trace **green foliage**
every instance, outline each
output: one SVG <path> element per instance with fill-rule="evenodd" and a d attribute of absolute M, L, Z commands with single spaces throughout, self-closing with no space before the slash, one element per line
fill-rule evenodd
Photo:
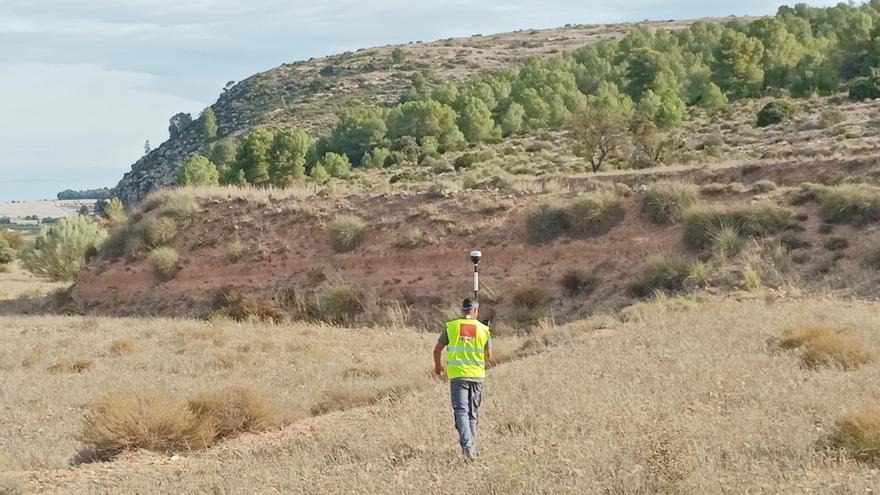
<path fill-rule="evenodd" d="M 690 208 L 684 215 L 683 222 L 685 226 L 684 235 L 685 244 L 692 249 L 700 249 L 712 243 L 712 236 L 717 230 L 726 226 L 736 228 L 742 237 L 763 237 L 781 232 L 795 226 L 789 209 L 770 203 L 760 203 L 751 205 L 733 205 L 729 206 L 713 205 L 698 206 Z"/>
<path fill-rule="evenodd" d="M 463 135 L 456 125 L 457 113 L 450 107 L 433 100 L 407 102 L 392 109 L 389 113 L 387 122 L 388 132 L 388 137 L 393 140 L 404 136 L 409 136 L 420 139 L 426 136 L 434 136 L 438 141 L 442 149 L 447 150 L 456 149 L 462 145 L 465 140 Z"/>
<path fill-rule="evenodd" d="M 209 148 L 208 157 L 209 161 L 219 167 L 221 167 L 232 163 L 235 159 L 237 149 L 236 144 L 229 140 L 225 139 L 216 142 Z"/>
<path fill-rule="evenodd" d="M 311 169 L 310 176 L 314 181 L 322 184 L 327 182 L 330 180 L 331 176 L 324 167 L 324 166 L 319 164 Z"/>
<path fill-rule="evenodd" d="M 215 165 L 202 155 L 195 155 L 189 159 L 179 172 L 177 178 L 177 182 L 179 186 L 215 186 L 219 184 L 219 173 Z"/>
<path fill-rule="evenodd" d="M 268 185 L 270 181 L 269 171 L 270 165 L 270 152 L 274 138 L 272 132 L 260 126 L 249 134 L 240 142 L 232 170 L 242 171 L 247 183 L 254 185 Z"/>
<path fill-rule="evenodd" d="M 627 96 L 623 95 L 613 86 L 602 86 L 597 96 L 589 99 L 584 110 L 575 115 L 570 126 L 570 135 L 574 142 L 574 152 L 577 156 L 586 158 L 592 171 L 597 173 L 610 155 L 625 144 L 627 123 L 634 113 L 632 102 Z"/>
<path fill-rule="evenodd" d="M 458 103 L 459 115 L 458 124 L 461 131 L 467 141 L 472 143 L 483 142 L 491 142 L 500 140 L 502 132 L 500 127 L 494 121 L 490 109 L 483 101 L 475 97 L 466 96 Z"/>
<path fill-rule="evenodd" d="M 880 196 L 875 192 L 870 192 L 862 186 L 851 184 L 846 184 L 832 187 L 821 187 L 816 195 L 820 206 L 820 215 L 823 221 L 828 223 L 845 224 L 862 224 L 874 221 L 880 220 Z"/>
<path fill-rule="evenodd" d="M 306 156 L 313 143 L 313 141 L 306 132 L 297 128 L 278 131 L 274 136 L 269 153 L 270 164 L 269 169 L 269 178 L 272 185 L 280 187 L 288 186 L 295 182 L 305 180 Z"/>
<path fill-rule="evenodd" d="M 5 236 L 0 235 L 0 265 L 8 264 L 15 260 L 16 256 L 16 252 L 9 244 Z"/>
<path fill-rule="evenodd" d="M 718 86 L 726 92 L 738 96 L 750 96 L 755 94 L 762 84 L 764 76 L 762 61 L 764 53 L 764 47 L 760 40 L 750 37 L 744 33 L 731 30 L 725 30 L 714 53 L 715 63 L 713 70 L 716 76 Z"/>
<path fill-rule="evenodd" d="M 173 278 L 180 268 L 178 252 L 170 247 L 159 247 L 151 251 L 148 259 L 158 277 L 163 280 L 169 280 Z"/>
<path fill-rule="evenodd" d="M 788 102 L 779 100 L 767 103 L 759 112 L 757 115 L 757 127 L 767 127 L 767 126 L 780 123 L 789 118 L 794 114 L 794 107 Z"/>
<path fill-rule="evenodd" d="M 62 220 L 42 232 L 33 243 L 25 247 L 20 256 L 23 267 L 35 275 L 55 281 L 69 281 L 74 279 L 86 261 L 87 254 L 96 252 L 106 237 L 106 233 L 91 217 L 77 216 Z"/>
<path fill-rule="evenodd" d="M 343 253 L 352 251 L 366 240 L 367 229 L 368 225 L 366 221 L 356 216 L 350 215 L 345 215 L 335 218 L 328 226 L 328 230 L 330 237 L 332 247 L 336 252 Z"/>
<path fill-rule="evenodd" d="M 456 170 L 470 168 L 477 164 L 491 159 L 495 156 L 493 151 L 490 149 L 484 149 L 482 150 L 465 153 L 455 159 L 453 163 Z"/>
<path fill-rule="evenodd" d="M 192 116 L 188 113 L 181 112 L 181 113 L 176 114 L 169 119 L 169 135 L 171 139 L 179 138 L 183 131 L 191 125 L 193 121 Z"/>
<path fill-rule="evenodd" d="M 402 64 L 406 61 L 407 57 L 406 51 L 398 47 L 392 50 L 391 57 L 393 64 L 398 65 Z"/>
<path fill-rule="evenodd" d="M 634 297 L 647 297 L 652 295 L 657 291 L 675 292 L 684 288 L 684 284 L 691 272 L 689 264 L 684 260 L 677 258 L 656 258 L 649 261 L 635 282 L 631 285 L 630 290 Z"/>
<path fill-rule="evenodd" d="M 331 177 L 346 178 L 352 169 L 347 156 L 338 154 L 332 152 L 328 152 L 319 160 L 317 167 L 322 167 Z"/>
<path fill-rule="evenodd" d="M 622 200 L 615 193 L 602 190 L 584 194 L 568 205 L 563 205 L 547 203 L 541 204 L 529 211 L 526 218 L 526 228 L 530 241 L 534 243 L 547 243 L 563 235 L 589 235 L 604 231 L 619 223 L 624 218 L 624 210 Z"/>
<path fill-rule="evenodd" d="M 721 89 L 714 83 L 710 82 L 701 93 L 699 99 L 699 105 L 704 108 L 711 111 L 718 111 L 724 109 L 728 103 L 728 99 Z"/>
<path fill-rule="evenodd" d="M 873 99 L 880 98 L 880 71 L 874 70 L 870 76 L 861 77 L 854 80 L 850 85 L 848 94 L 849 98 L 855 101 L 860 101 L 868 99 Z"/>
<path fill-rule="evenodd" d="M 117 223 L 125 220 L 126 217 L 125 208 L 120 198 L 114 197 L 105 205 L 103 215 L 112 223 Z"/>
<path fill-rule="evenodd" d="M 697 186 L 688 183 L 668 181 L 662 181 L 650 185 L 642 195 L 642 211 L 647 213 L 652 222 L 661 225 L 669 225 L 681 220 L 684 211 L 697 202 L 699 198 L 699 190 Z"/>
<path fill-rule="evenodd" d="M 391 153 L 387 148 L 375 148 L 370 152 L 366 152 L 361 160 L 362 166 L 368 168 L 383 168 L 386 164 L 390 157 Z"/>
<path fill-rule="evenodd" d="M 500 124 L 502 135 L 506 137 L 512 135 L 517 134 L 524 128 L 525 122 L 525 108 L 520 104 L 514 102 L 507 108 L 501 116 L 499 124 Z"/>
<path fill-rule="evenodd" d="M 343 112 L 339 117 L 339 122 L 332 131 L 328 139 L 328 150 L 347 155 L 351 163 L 359 163 L 364 154 L 378 146 L 385 138 L 387 131 L 384 111 L 376 107 L 357 107 Z"/>
<path fill-rule="evenodd" d="M 206 142 L 210 142 L 216 138 L 218 128 L 215 113 L 211 107 L 207 107 L 203 111 L 200 117 L 200 122 L 203 138 Z"/>

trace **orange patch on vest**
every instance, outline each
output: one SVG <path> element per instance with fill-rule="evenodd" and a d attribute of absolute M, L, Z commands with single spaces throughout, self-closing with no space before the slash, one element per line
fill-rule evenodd
<path fill-rule="evenodd" d="M 462 340 L 475 340 L 477 331 L 477 326 L 472 324 L 460 324 L 459 337 Z"/>

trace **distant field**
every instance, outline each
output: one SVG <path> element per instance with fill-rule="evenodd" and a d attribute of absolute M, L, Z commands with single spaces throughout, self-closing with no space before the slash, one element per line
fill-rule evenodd
<path fill-rule="evenodd" d="M 22 219 L 28 216 L 35 215 L 40 218 L 64 218 L 76 215 L 81 207 L 85 205 L 92 208 L 97 200 L 46 200 L 41 201 L 9 203 L 9 202 L 0 203 L 0 217 L 8 217 L 14 221 Z"/>

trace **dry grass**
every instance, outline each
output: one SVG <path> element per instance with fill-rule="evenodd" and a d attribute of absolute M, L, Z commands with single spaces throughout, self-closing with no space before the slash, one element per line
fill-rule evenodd
<path fill-rule="evenodd" d="M 118 356 L 135 354 L 137 351 L 137 342 L 132 339 L 118 339 L 111 342 L 110 349 L 111 353 Z"/>
<path fill-rule="evenodd" d="M 108 459 L 127 450 L 143 449 L 162 453 L 181 452 L 205 448 L 213 442 L 216 432 L 212 423 L 196 414 L 183 402 L 175 400 L 157 391 L 124 389 L 106 393 L 85 416 L 82 430 L 78 437 L 95 459 Z"/>
<path fill-rule="evenodd" d="M 858 408 L 849 412 L 835 422 L 835 428 L 830 438 L 830 445 L 848 451 L 858 459 L 867 460 L 874 460 L 880 457 L 880 402 L 876 400 L 863 404 Z"/>
<path fill-rule="evenodd" d="M 841 446 L 860 444 L 853 451 L 866 454 L 869 423 L 861 419 L 847 423 L 841 419 L 849 408 L 863 403 L 880 385 L 880 368 L 866 367 L 847 373 L 792 366 L 798 358 L 767 349 L 766 341 L 800 319 L 825 318 L 874 343 L 878 338 L 868 330 L 880 324 L 877 304 L 817 300 L 764 302 L 763 301 L 663 300 L 641 306 L 643 317 L 596 331 L 593 320 L 569 325 L 568 332 L 585 336 L 490 370 L 481 415 L 477 468 L 463 470 L 452 424 L 447 384 L 426 378 L 434 335 L 395 333 L 390 340 L 381 332 L 302 327 L 266 333 L 273 339 L 289 334 L 291 357 L 271 354 L 247 370 L 248 381 L 262 382 L 275 373 L 274 384 L 266 383 L 278 398 L 289 397 L 297 404 L 327 408 L 364 404 L 369 407 L 300 420 L 281 431 L 231 439 L 203 455 L 182 454 L 181 460 L 126 459 L 105 470 L 90 466 L 31 474 L 12 474 L 28 483 L 37 478 L 46 491 L 89 492 L 97 483 L 109 493 L 154 492 L 156 486 L 179 493 L 297 492 L 303 488 L 321 493 L 450 493 L 449 472 L 455 472 L 456 486 L 482 486 L 487 493 L 868 493 L 879 481 L 873 465 L 851 462 L 835 451 L 817 448 L 830 431 L 862 432 L 838 436 Z M 184 396 L 207 389 L 220 375 L 201 376 L 201 354 L 169 355 L 163 368 L 180 368 L 184 376 L 141 377 L 126 371 L 127 378 L 174 383 Z M 36 421 L 22 429 L 17 415 L 3 432 L 13 443 L 0 447 L 0 453 L 21 451 L 26 440 L 47 451 L 68 446 L 68 440 L 56 440 L 59 424 L 28 440 L 17 438 L 45 424 L 45 403 L 26 406 Z M 340 377 L 353 366 L 385 363 L 385 356 L 395 356 L 396 378 Z M 46 381 L 34 392 L 58 405 L 70 399 L 68 379 L 58 393 L 48 393 Z M 394 396 L 402 387 L 394 381 L 407 376 L 424 377 L 416 391 Z M 259 327 L 242 326 L 227 333 L 228 338 L 254 339 Z M 161 321 L 162 332 L 191 332 L 193 323 Z M 308 358 L 330 340 L 334 349 L 319 360 Z M 366 360 L 356 364 L 343 355 L 362 349 Z M 368 347 L 377 343 L 395 346 L 379 356 Z M 12 403 L 28 404 L 18 387 L 13 387 Z M 523 346 L 501 344 L 499 354 L 515 352 Z M 17 383 L 7 372 L 4 383 Z M 25 325 L 39 326 L 33 318 Z"/>
<path fill-rule="evenodd" d="M 54 374 L 67 373 L 82 373 L 91 369 L 94 367 L 95 363 L 93 359 L 83 358 L 77 359 L 64 359 L 47 368 L 47 371 Z"/>
<path fill-rule="evenodd" d="M 642 210 L 647 213 L 651 221 L 657 224 L 666 225 L 672 224 L 681 220 L 684 211 L 699 200 L 699 188 L 695 185 L 681 182 L 662 181 L 650 185 L 642 195 Z"/>
<path fill-rule="evenodd" d="M 859 368 L 865 365 L 876 362 L 878 358 L 877 352 L 860 339 L 827 324 L 809 324 L 792 326 L 784 330 L 780 342 L 780 346 L 785 349 L 800 349 L 802 363 L 809 368 L 829 366 L 850 370 Z"/>
<path fill-rule="evenodd" d="M 217 439 L 226 438 L 244 432 L 252 433 L 266 431 L 281 425 L 283 416 L 278 406 L 268 399 L 269 394 L 264 391 L 260 391 L 250 386 L 236 386 L 219 390 L 201 393 L 187 402 L 189 409 L 194 412 L 196 417 L 202 421 L 206 421 L 212 424 Z"/>
<path fill-rule="evenodd" d="M 170 247 L 159 247 L 150 252 L 149 260 L 157 276 L 163 280 L 168 280 L 172 279 L 180 268 L 179 258 L 176 250 Z"/>
<path fill-rule="evenodd" d="M 328 230 L 332 247 L 336 252 L 343 253 L 352 251 L 360 245 L 366 240 L 367 230 L 368 226 L 367 222 L 359 217 L 351 215 L 345 215 L 335 218 L 328 226 Z"/>

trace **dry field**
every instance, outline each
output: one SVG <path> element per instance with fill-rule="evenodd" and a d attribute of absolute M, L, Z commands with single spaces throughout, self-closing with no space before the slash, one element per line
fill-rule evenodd
<path fill-rule="evenodd" d="M 789 325 L 824 323 L 843 329 L 867 350 L 880 347 L 878 304 L 827 300 L 755 300 L 673 299 L 638 305 L 615 317 L 599 317 L 552 330 L 529 344 L 507 341 L 503 352 L 510 357 L 513 348 L 530 349 L 538 340 L 554 345 L 542 353 L 509 362 L 491 371 L 483 407 L 478 463 L 463 467 L 458 456 L 445 385 L 427 376 L 432 336 L 403 329 L 347 330 L 320 327 L 235 324 L 223 321 L 136 320 L 65 317 L 3 317 L 2 361 L 4 424 L 0 439 L 0 479 L 13 493 L 455 493 L 467 485 L 485 493 L 869 493 L 880 488 L 877 465 L 856 460 L 851 453 L 827 447 L 838 418 L 878 396 L 880 368 L 871 364 L 855 369 L 808 362 L 800 350 L 783 350 L 776 340 Z M 86 408 L 105 391 L 120 387 L 147 387 L 179 395 L 218 387 L 238 382 L 266 388 L 283 407 L 288 424 L 281 429 L 229 439 L 206 451 L 170 457 L 146 452 L 127 454 L 112 462 L 68 466 L 79 446 L 74 439 Z M 349 400 L 364 390 L 374 395 L 391 387 L 401 392 L 369 405 L 326 414 L 312 407 L 339 389 Z M 64 358 L 93 360 L 92 367 L 81 372 L 52 373 L 46 369 Z M 110 345 L 119 338 L 137 342 L 132 354 L 113 355 Z"/>

